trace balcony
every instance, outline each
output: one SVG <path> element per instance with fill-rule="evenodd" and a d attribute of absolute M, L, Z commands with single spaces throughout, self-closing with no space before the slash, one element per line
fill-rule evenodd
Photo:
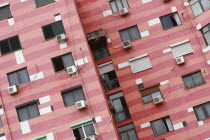
<path fill-rule="evenodd" d="M 107 91 L 120 87 L 118 80 L 118 78 L 115 79 L 107 81 L 105 80 L 104 82 L 105 88 Z"/>

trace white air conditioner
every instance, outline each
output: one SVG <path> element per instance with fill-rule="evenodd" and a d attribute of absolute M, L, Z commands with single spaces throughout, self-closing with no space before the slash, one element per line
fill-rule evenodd
<path fill-rule="evenodd" d="M 163 99 L 161 95 L 159 95 L 154 97 L 153 96 L 153 100 L 154 104 L 158 104 L 164 101 L 163 100 Z"/>
<path fill-rule="evenodd" d="M 131 48 L 131 44 L 129 40 L 128 41 L 124 41 L 122 44 L 124 49 L 126 49 Z"/>
<path fill-rule="evenodd" d="M 12 95 L 13 94 L 17 93 L 17 86 L 15 85 L 8 87 L 8 93 Z"/>
<path fill-rule="evenodd" d="M 65 41 L 66 39 L 66 35 L 65 34 L 61 34 L 56 36 L 57 42 Z"/>
<path fill-rule="evenodd" d="M 78 101 L 74 104 L 76 104 L 76 108 L 79 110 L 86 108 L 86 105 L 84 100 L 80 100 L 82 101 Z"/>
<path fill-rule="evenodd" d="M 95 137 L 96 136 L 91 136 L 84 138 L 84 140 L 96 140 Z"/>
<path fill-rule="evenodd" d="M 176 58 L 176 63 L 179 65 L 184 63 L 185 61 L 184 62 L 184 57 L 182 56 Z"/>
<path fill-rule="evenodd" d="M 73 65 L 73 66 L 68 67 L 66 68 L 69 75 L 71 75 L 73 77 L 79 74 L 77 72 L 77 67 Z"/>
<path fill-rule="evenodd" d="M 119 10 L 120 15 L 124 15 L 128 14 L 128 9 L 127 8 L 123 8 Z"/>

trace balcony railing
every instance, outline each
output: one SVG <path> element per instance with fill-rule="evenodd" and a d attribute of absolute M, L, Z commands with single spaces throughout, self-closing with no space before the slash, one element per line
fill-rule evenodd
<path fill-rule="evenodd" d="M 117 108 L 116 110 L 116 107 L 113 111 L 113 113 L 115 117 L 116 122 L 118 123 L 122 122 L 131 118 L 129 111 L 127 108 Z"/>
<path fill-rule="evenodd" d="M 99 50 L 95 50 L 94 53 L 94 54 L 96 61 L 107 58 L 110 56 L 108 50 L 106 49 L 97 49 Z"/>
<path fill-rule="evenodd" d="M 106 81 L 104 82 L 106 90 L 108 91 L 116 88 L 120 87 L 119 83 L 117 78 L 109 81 Z"/>

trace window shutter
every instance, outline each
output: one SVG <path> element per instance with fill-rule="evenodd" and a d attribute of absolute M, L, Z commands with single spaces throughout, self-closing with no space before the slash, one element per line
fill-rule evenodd
<path fill-rule="evenodd" d="M 12 17 L 12 15 L 10 9 L 10 5 L 5 5 L 7 6 L 0 7 L 0 20 L 7 19 L 11 17 Z"/>
<path fill-rule="evenodd" d="M 142 56 L 130 59 L 129 60 L 131 67 L 133 73 L 135 73 L 148 69 L 152 67 L 152 65 L 148 56 L 149 55 L 146 55 Z"/>
<path fill-rule="evenodd" d="M 56 0 L 35 0 L 36 6 L 37 7 L 38 7 L 51 3 L 55 1 Z"/>
<path fill-rule="evenodd" d="M 193 51 L 191 45 L 189 41 L 186 42 L 185 40 L 184 43 L 174 46 L 173 45 L 169 46 L 171 47 L 174 58 L 175 58 L 188 54 L 193 53 Z"/>
<path fill-rule="evenodd" d="M 107 63 L 99 65 L 98 66 L 99 73 L 102 74 L 109 72 L 114 70 L 114 67 L 112 62 L 107 62 Z"/>

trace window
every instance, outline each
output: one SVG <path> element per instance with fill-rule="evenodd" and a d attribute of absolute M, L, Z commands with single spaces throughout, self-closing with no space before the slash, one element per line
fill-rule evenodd
<path fill-rule="evenodd" d="M 181 21 L 179 17 L 178 13 L 173 13 L 162 17 L 160 17 L 160 20 L 162 24 L 164 30 L 166 30 L 172 28 L 176 26 L 181 25 Z"/>
<path fill-rule="evenodd" d="M 124 8 L 128 8 L 129 6 L 127 0 L 112 0 L 109 2 L 113 13 L 115 13 Z"/>
<path fill-rule="evenodd" d="M 89 42 L 90 46 L 93 53 L 96 61 L 107 58 L 110 56 L 107 46 L 106 39 L 105 37 L 100 37 L 102 38 L 91 40 Z"/>
<path fill-rule="evenodd" d="M 210 0 L 190 0 L 189 2 L 192 10 L 194 14 L 194 16 L 198 16 L 199 15 L 205 11 L 209 9 L 210 9 Z"/>
<path fill-rule="evenodd" d="M 69 53 L 67 54 L 53 58 L 52 57 L 52 62 L 54 67 L 54 71 L 57 72 L 63 70 L 64 70 L 68 67 L 75 65 L 74 62 L 73 58 L 71 53 Z"/>
<path fill-rule="evenodd" d="M 3 126 L 2 119 L 0 117 L 0 128 L 4 127 Z"/>
<path fill-rule="evenodd" d="M 210 118 L 210 102 L 209 102 L 202 104 L 194 107 L 194 111 L 198 121 L 200 121 L 204 120 L 208 118 Z"/>
<path fill-rule="evenodd" d="M 146 103 L 153 102 L 153 97 L 162 96 L 160 91 L 159 84 L 155 84 L 157 85 L 154 85 L 140 89 L 140 93 L 142 97 L 143 103 Z"/>
<path fill-rule="evenodd" d="M 76 86 L 78 87 L 74 87 L 66 90 L 61 91 L 63 100 L 65 105 L 65 106 L 69 106 L 75 104 L 75 102 L 83 100 L 85 100 L 84 94 L 83 90 L 81 86 Z"/>
<path fill-rule="evenodd" d="M 129 59 L 130 64 L 132 71 L 132 73 L 135 73 L 146 70 L 147 69 L 152 68 L 152 65 L 149 58 L 148 54 L 144 54 L 144 55 L 139 56 Z"/>
<path fill-rule="evenodd" d="M 188 89 L 201 85 L 205 83 L 203 79 L 202 75 L 200 71 L 196 72 L 182 76 L 182 78 L 184 82 L 186 89 Z"/>
<path fill-rule="evenodd" d="M 45 136 L 42 136 L 32 139 L 29 140 L 47 140 L 47 137 Z"/>
<path fill-rule="evenodd" d="M 118 131 L 122 140 L 138 140 L 135 129 L 134 130 L 134 125 L 133 124 L 129 124 L 118 128 Z"/>
<path fill-rule="evenodd" d="M 18 70 L 14 72 L 12 72 L 8 74 L 7 74 L 10 86 L 17 85 L 17 86 L 22 84 L 25 83 L 29 82 L 30 81 L 28 73 L 27 68 L 23 68 L 23 69 Z"/>
<path fill-rule="evenodd" d="M 125 99 L 122 92 L 121 92 L 114 94 L 110 96 L 109 97 L 110 102 L 114 110 L 113 112 L 115 119 L 117 123 L 122 122 L 131 118 L 130 115 Z"/>
<path fill-rule="evenodd" d="M 36 6 L 36 7 L 40 7 L 41 6 L 46 5 L 55 1 L 56 0 L 35 0 Z"/>
<path fill-rule="evenodd" d="M 25 120 L 26 120 L 36 117 L 40 115 L 39 113 L 38 106 L 39 103 L 38 100 L 34 100 L 36 101 L 32 101 L 21 105 L 16 106 L 16 108 L 19 120 L 21 122 Z"/>
<path fill-rule="evenodd" d="M 88 120 L 74 125 L 71 125 L 71 127 L 73 130 L 74 135 L 76 140 L 80 140 L 90 136 L 96 135 L 96 133 L 94 125 L 92 119 Z"/>
<path fill-rule="evenodd" d="M 202 33 L 204 37 L 206 44 L 206 45 L 210 45 L 210 24 L 209 24 L 203 28 L 202 29 Z"/>
<path fill-rule="evenodd" d="M 107 91 L 120 87 L 116 73 L 114 69 L 113 63 L 111 61 L 100 65 L 98 65 L 99 74 L 100 72 L 101 76 L 101 77 L 104 84 L 104 86 Z"/>
<path fill-rule="evenodd" d="M 11 37 L 0 41 L 0 45 L 1 55 L 3 55 L 13 52 L 17 50 L 20 50 L 21 48 L 20 39 L 19 41 L 19 36 L 17 35 L 12 37 Z"/>
<path fill-rule="evenodd" d="M 126 29 L 124 29 L 120 31 L 119 31 L 121 38 L 123 42 L 126 41 L 130 40 L 129 41 L 135 40 L 141 38 L 140 33 L 137 26 L 132 26 L 134 27 L 130 27 Z"/>
<path fill-rule="evenodd" d="M 170 131 L 173 131 L 174 129 L 170 119 L 168 115 L 167 117 L 162 118 L 151 122 L 151 125 L 155 136 L 160 135 L 166 133 Z"/>
<path fill-rule="evenodd" d="M 0 7 L 0 20 L 11 18 L 12 16 L 10 8 L 10 5 L 8 4 L 4 4 L 4 6 Z"/>
<path fill-rule="evenodd" d="M 170 47 L 171 47 L 174 58 L 175 58 L 186 55 L 192 53 L 193 53 L 193 51 L 190 43 L 189 40 L 185 40 L 185 41 L 180 42 L 176 44 L 170 45 Z"/>
<path fill-rule="evenodd" d="M 65 33 L 65 30 L 63 25 L 62 20 L 58 21 L 57 21 L 53 23 L 43 26 L 42 25 L 42 29 L 45 39 L 46 40 L 56 37 L 58 35 Z"/>

